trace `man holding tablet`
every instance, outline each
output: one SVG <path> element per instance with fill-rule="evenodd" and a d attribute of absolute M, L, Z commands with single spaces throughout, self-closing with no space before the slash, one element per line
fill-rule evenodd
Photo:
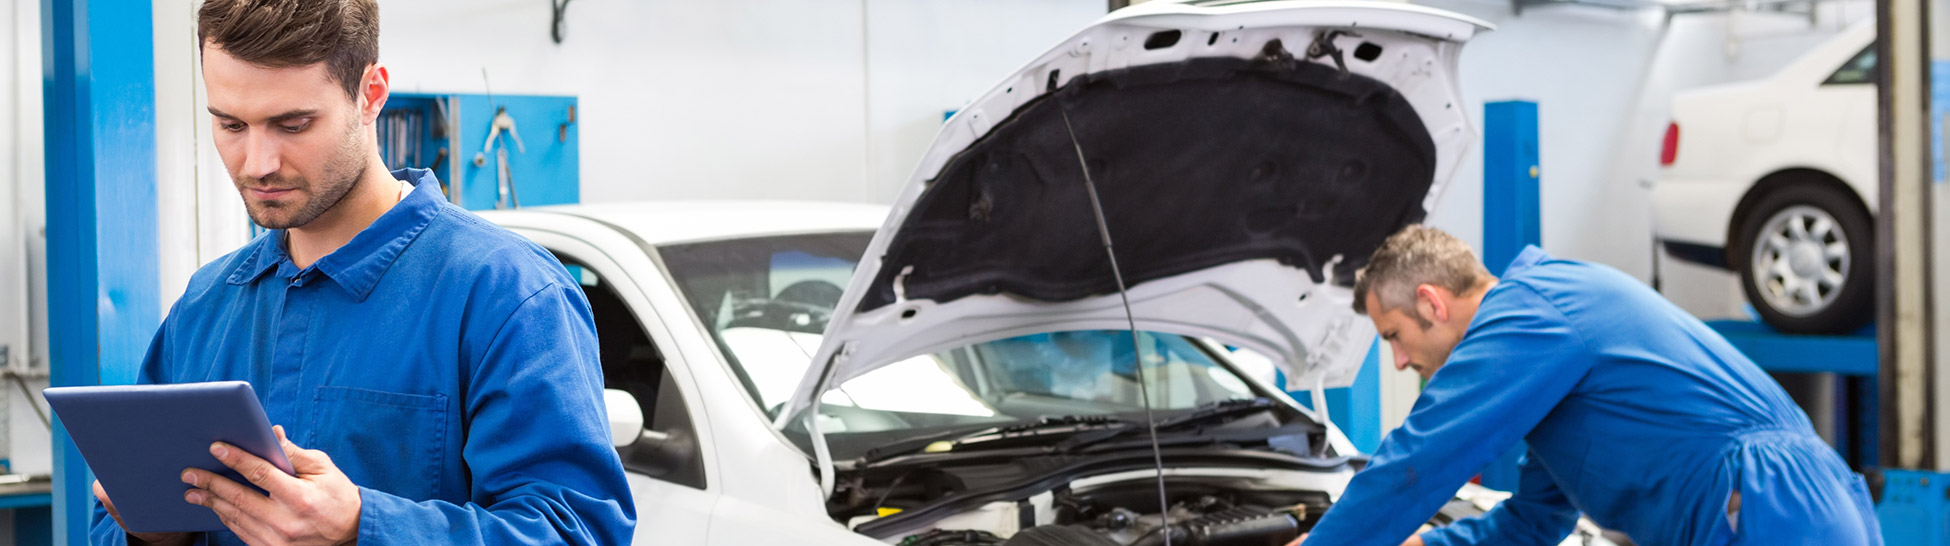
<path fill-rule="evenodd" d="M 211 445 L 211 453 L 264 491 L 199 470 L 184 471 L 185 501 L 213 509 L 229 531 L 193 534 L 126 534 L 107 492 L 98 486 L 93 544 L 628 543 L 635 512 L 620 462 L 609 442 L 593 321 L 576 282 L 549 253 L 446 202 L 433 175 L 423 169 L 388 172 L 378 153 L 375 122 L 390 92 L 387 68 L 377 62 L 378 9 L 373 0 L 206 0 L 197 16 L 202 66 L 217 148 L 254 222 L 272 231 L 200 269 L 161 326 L 143 362 L 138 382 L 159 384 L 242 379 L 253 385 L 295 471 L 292 477 L 234 446 Z"/>

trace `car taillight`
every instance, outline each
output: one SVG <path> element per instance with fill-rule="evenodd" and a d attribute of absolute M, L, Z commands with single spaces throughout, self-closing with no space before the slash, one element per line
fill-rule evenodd
<path fill-rule="evenodd" d="M 1662 166 L 1670 166 L 1675 162 L 1677 154 L 1679 141 L 1679 127 L 1675 121 L 1668 125 L 1663 138 L 1663 143 L 1660 158 L 1660 162 Z"/>

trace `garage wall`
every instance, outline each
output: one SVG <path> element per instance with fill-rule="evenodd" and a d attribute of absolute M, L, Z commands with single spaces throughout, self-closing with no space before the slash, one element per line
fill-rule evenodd
<path fill-rule="evenodd" d="M 909 177 L 943 122 L 943 115 L 973 99 L 1031 60 L 1105 14 L 1106 3 L 1100 0 L 872 0 L 868 2 L 868 78 L 870 182 L 875 201 L 892 201 Z"/>
<path fill-rule="evenodd" d="M 44 195 L 41 87 L 40 2 L 11 3 L 0 16 L 0 72 L 7 84 L 0 87 L 0 172 L 9 182 L 0 188 L 0 344 L 7 345 L 12 365 L 32 363 L 34 368 L 45 373 L 47 341 L 45 295 Z M 7 457 L 14 472 L 38 474 L 52 472 L 51 435 L 30 404 L 41 404 L 36 397 L 19 396 L 19 388 L 11 380 L 0 383 L 9 393 L 0 394 L 0 404 L 7 408 L 4 416 Z M 48 385 L 46 377 L 25 380 L 30 391 L 37 392 Z"/>
<path fill-rule="evenodd" d="M 156 0 L 153 4 L 153 45 L 156 61 L 155 74 L 158 186 L 157 190 L 160 299 L 165 313 L 181 294 L 196 269 L 237 249 L 250 238 L 251 226 L 240 199 L 211 142 L 212 123 L 207 113 L 194 29 L 197 0 Z"/>
<path fill-rule="evenodd" d="M 483 92 L 483 68 L 494 93 L 579 94 L 581 108 L 583 199 L 589 202 L 657 198 L 766 198 L 889 201 L 941 121 L 943 111 L 956 108 L 1005 73 L 1104 12 L 1102 0 L 868 0 L 849 2 L 822 0 L 578 0 L 567 8 L 565 42 L 550 42 L 546 1 L 382 1 L 382 59 L 391 66 L 396 90 Z"/>
<path fill-rule="evenodd" d="M 868 193 L 856 182 L 865 176 L 861 3 L 812 0 L 580 0 L 567 7 L 564 44 L 551 43 L 549 3 L 530 0 L 383 1 L 381 59 L 392 66 L 394 88 L 402 91 L 579 94 L 582 151 L 583 199 L 590 202 L 655 197 L 748 197 L 868 199 Z"/>

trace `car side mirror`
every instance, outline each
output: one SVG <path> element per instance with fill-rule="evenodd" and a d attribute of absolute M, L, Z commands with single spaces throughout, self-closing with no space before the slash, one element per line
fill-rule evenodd
<path fill-rule="evenodd" d="M 604 389 L 604 397 L 613 447 L 620 448 L 627 447 L 635 443 L 645 432 L 643 413 L 640 405 L 633 395 L 625 391 L 616 389 Z"/>
<path fill-rule="evenodd" d="M 625 468 L 654 478 L 702 487 L 703 482 L 701 464 L 697 457 L 699 449 L 696 441 L 687 429 L 680 428 L 668 432 L 647 429 L 640 403 L 630 392 L 614 389 L 605 389 L 604 396 L 609 423 L 612 444 L 622 459 Z"/>

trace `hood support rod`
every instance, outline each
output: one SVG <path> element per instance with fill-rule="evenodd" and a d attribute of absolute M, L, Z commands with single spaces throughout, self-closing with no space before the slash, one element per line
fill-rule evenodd
<path fill-rule="evenodd" d="M 1156 473 L 1161 518 L 1168 516 L 1170 509 L 1167 496 L 1162 456 L 1157 431 L 1157 422 L 1154 416 L 1142 355 L 1142 347 L 1129 298 L 1128 291 L 1118 263 L 1097 189 L 1094 183 L 1086 157 L 1077 138 L 1074 128 L 1060 97 L 1051 97 L 1062 115 L 1066 130 L 1077 155 L 1096 224 L 1125 312 L 1133 346 L 1133 359 L 1145 411 L 1147 425 Z M 1171 546 L 1173 533 L 1168 518 L 1163 532 L 1164 546 Z"/>

